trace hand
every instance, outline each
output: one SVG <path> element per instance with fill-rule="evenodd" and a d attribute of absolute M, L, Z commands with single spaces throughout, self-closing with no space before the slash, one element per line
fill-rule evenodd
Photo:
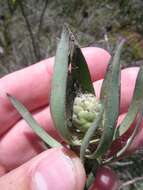
<path fill-rule="evenodd" d="M 53 58 L 50 58 L 34 65 L 8 75 L 0 79 L 0 133 L 1 137 L 0 146 L 0 169 L 1 175 L 9 171 L 12 171 L 0 178 L 0 187 L 4 190 L 11 189 L 31 190 L 31 185 L 34 190 L 54 189 L 53 190 L 59 189 L 68 190 L 73 189 L 82 190 L 85 180 L 85 174 L 82 166 L 78 158 L 74 154 L 69 151 L 66 151 L 62 149 L 50 149 L 42 153 L 41 153 L 44 149 L 42 143 L 27 125 L 24 120 L 22 120 L 17 112 L 12 106 L 7 97 L 6 93 L 16 96 L 32 113 L 36 119 L 47 131 L 50 134 L 57 139 L 61 140 L 53 125 L 50 114 L 49 107 L 49 102 L 51 78 L 53 70 Z M 88 63 L 92 79 L 98 96 L 99 96 L 102 81 L 110 56 L 106 51 L 98 48 L 84 48 L 83 52 Z M 137 66 L 136 68 L 125 69 L 122 73 L 121 106 L 121 119 L 127 110 L 130 103 L 138 70 Z M 29 160 L 35 156 L 35 159 Z M 137 143 L 139 138 L 136 138 Z M 21 165 L 26 162 L 27 164 Z M 37 189 L 35 188 L 37 183 Z"/>

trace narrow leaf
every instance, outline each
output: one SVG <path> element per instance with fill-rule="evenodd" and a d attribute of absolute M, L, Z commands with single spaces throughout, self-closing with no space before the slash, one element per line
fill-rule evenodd
<path fill-rule="evenodd" d="M 101 140 L 96 150 L 91 156 L 91 158 L 100 158 L 103 154 L 107 153 L 106 152 L 109 148 L 112 142 L 113 137 L 116 124 L 119 112 L 120 96 L 120 57 L 122 49 L 124 43 L 124 39 L 123 41 L 121 41 L 119 45 L 118 45 L 112 60 L 111 59 L 110 65 L 107 72 L 103 83 L 104 87 L 103 89 L 102 87 L 102 92 L 101 99 L 104 106 L 103 123 L 103 134 L 101 138 Z M 106 94 L 105 92 L 106 90 Z"/>
<path fill-rule="evenodd" d="M 138 117 L 137 122 L 132 133 L 132 134 L 127 141 L 124 147 L 116 153 L 117 154 L 107 159 L 104 163 L 105 164 L 106 164 L 118 159 L 119 158 L 124 154 L 131 145 L 134 139 L 138 132 L 138 130 L 141 124 L 143 116 L 143 103 L 141 107 L 141 108 L 138 114 L 139 114 Z"/>
<path fill-rule="evenodd" d="M 74 81 L 77 85 L 78 86 L 80 91 L 83 93 L 90 93 L 95 94 L 93 85 L 92 83 L 90 74 L 87 63 L 83 55 L 81 50 L 78 45 L 75 44 L 74 46 L 72 58 L 71 62 L 72 70 L 72 76 Z"/>
<path fill-rule="evenodd" d="M 115 62 L 119 62 L 120 57 L 123 45 L 125 41 L 126 40 L 122 40 L 117 46 L 115 50 L 115 55 L 111 57 L 110 61 L 108 65 L 107 70 L 105 74 L 105 75 L 101 89 L 100 95 L 100 99 L 104 101 L 105 97 L 106 97 L 109 90 L 109 84 L 111 80 L 111 77 L 110 77 L 112 74 L 112 67 L 117 63 Z"/>
<path fill-rule="evenodd" d="M 95 159 L 93 165 L 92 163 L 92 168 L 88 176 L 87 177 L 86 184 L 85 185 L 85 189 L 83 190 L 89 190 L 90 187 L 93 183 L 96 177 L 97 169 L 99 168 L 99 164 L 98 161 L 97 163 Z"/>
<path fill-rule="evenodd" d="M 88 149 L 89 143 L 91 139 L 96 133 L 97 128 L 100 127 L 102 115 L 103 113 L 103 109 L 102 109 L 98 117 L 93 123 L 86 133 L 83 139 L 82 144 L 80 150 L 80 157 L 83 162 L 84 162 L 84 160 L 87 147 Z"/>
<path fill-rule="evenodd" d="M 66 91 L 68 74 L 69 54 L 69 48 L 70 44 L 69 42 L 70 38 L 70 34 L 67 28 L 65 26 L 64 28 L 61 37 L 61 39 L 58 46 L 55 59 L 54 72 L 52 81 L 51 96 L 50 105 L 52 117 L 56 128 L 66 141 L 71 141 L 71 136 L 68 127 L 66 117 Z"/>
<path fill-rule="evenodd" d="M 34 131 L 45 143 L 51 147 L 61 147 L 62 145 L 47 133 L 36 121 L 33 117 L 31 113 L 29 112 L 25 106 L 14 97 L 8 94 L 7 95 L 10 100 L 12 104 L 23 118 Z"/>
<path fill-rule="evenodd" d="M 120 136 L 127 131 L 133 122 L 134 121 L 139 109 L 139 106 L 142 104 L 143 100 L 143 64 L 140 68 L 136 81 L 134 92 L 133 96 L 132 101 L 127 114 L 124 119 L 120 125 L 117 129 L 117 130 L 116 134 L 119 134 L 114 136 L 116 136 L 116 139 L 119 135 Z"/>
<path fill-rule="evenodd" d="M 130 146 L 132 143 L 137 133 L 142 120 L 143 114 L 143 109 L 139 116 L 137 123 L 132 134 L 128 140 L 127 140 L 126 144 L 117 154 L 117 158 L 123 155 Z"/>

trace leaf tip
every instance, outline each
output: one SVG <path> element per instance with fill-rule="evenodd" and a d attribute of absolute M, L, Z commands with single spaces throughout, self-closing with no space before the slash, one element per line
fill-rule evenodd
<path fill-rule="evenodd" d="M 13 97 L 8 93 L 6 93 L 6 94 L 8 98 Z"/>
<path fill-rule="evenodd" d="M 6 95 L 11 102 L 14 98 L 15 100 L 14 96 L 10 95 L 12 94 L 6 93 Z"/>
<path fill-rule="evenodd" d="M 6 95 L 11 102 L 15 101 L 17 99 L 15 97 L 8 93 L 6 93 Z"/>

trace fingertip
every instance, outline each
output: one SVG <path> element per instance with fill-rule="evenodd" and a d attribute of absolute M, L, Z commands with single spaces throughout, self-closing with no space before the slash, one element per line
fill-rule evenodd
<path fill-rule="evenodd" d="M 62 190 L 83 190 L 85 181 L 85 172 L 80 160 L 74 153 L 69 150 L 66 150 L 62 148 L 56 148 L 52 149 L 49 149 L 40 154 L 34 158 L 32 160 L 10 172 L 0 178 L 0 185 L 1 189 L 5 190 L 9 189 L 14 190 L 20 190 L 18 189 L 25 190 Z"/>
<path fill-rule="evenodd" d="M 46 189 L 58 190 L 62 189 L 63 190 L 82 190 L 84 186 L 85 178 L 85 172 L 79 158 L 73 153 L 64 149 L 53 149 L 47 156 L 40 160 L 40 161 L 36 166 L 32 172 L 32 182 L 31 184 L 32 190 L 48 190 Z"/>
<path fill-rule="evenodd" d="M 83 48 L 82 51 L 88 64 L 91 75 L 92 81 L 100 80 L 100 79 L 104 78 L 104 75 L 109 61 L 111 57 L 109 53 L 104 49 L 97 47 L 85 47 L 87 48 Z"/>

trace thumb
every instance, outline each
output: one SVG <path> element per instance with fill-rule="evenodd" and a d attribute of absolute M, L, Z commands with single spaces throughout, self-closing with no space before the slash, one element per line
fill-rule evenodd
<path fill-rule="evenodd" d="M 68 150 L 54 148 L 55 149 L 50 149 L 42 153 L 30 161 L 16 169 L 8 173 L 0 178 L 0 185 L 1 189 L 5 190 L 9 189 L 10 190 L 51 190 L 76 190 L 83 190 L 84 185 L 85 181 L 85 172 L 79 158 L 72 152 Z"/>

